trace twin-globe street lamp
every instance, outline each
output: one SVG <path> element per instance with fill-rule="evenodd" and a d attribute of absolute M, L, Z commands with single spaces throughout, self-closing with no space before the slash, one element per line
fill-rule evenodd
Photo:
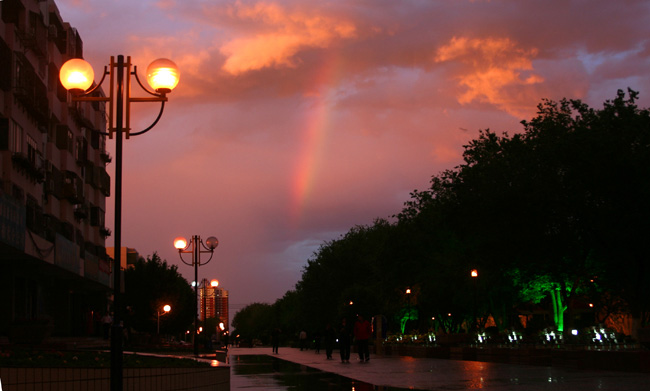
<path fill-rule="evenodd" d="M 130 55 L 124 62 L 124 55 L 117 55 L 117 63 L 112 55 L 109 66 L 105 66 L 101 81 L 91 88 L 94 82 L 94 72 L 91 65 L 82 59 L 72 59 L 63 64 L 60 71 L 60 80 L 63 86 L 71 92 L 71 101 L 76 102 L 109 102 L 108 119 L 108 133 L 101 133 L 112 138 L 116 135 L 115 198 L 115 207 L 113 285 L 114 295 L 113 299 L 114 311 L 111 342 L 111 391 L 119 391 L 123 389 L 123 338 L 121 284 L 121 223 L 122 201 L 122 165 L 123 133 L 126 133 L 126 138 L 143 134 L 155 126 L 161 117 L 164 109 L 164 104 L 168 99 L 166 94 L 172 91 L 178 83 L 180 74 L 177 67 L 172 61 L 165 59 L 157 59 L 149 65 L 146 72 L 148 82 L 153 90 L 146 88 L 139 80 L 136 66 L 131 63 Z M 160 112 L 152 124 L 142 131 L 131 132 L 130 123 L 130 106 L 131 102 L 161 102 Z M 131 76 L 134 76 L 141 89 L 152 97 L 131 97 Z M 109 96 L 91 95 L 100 88 L 107 75 L 109 76 Z"/>
<path fill-rule="evenodd" d="M 198 235 L 196 235 L 191 238 L 189 244 L 185 238 L 181 237 L 174 239 L 174 247 L 179 251 L 179 256 L 183 263 L 194 267 L 195 274 L 194 285 L 196 305 L 195 312 L 193 342 L 194 356 L 198 357 L 199 353 L 198 344 L 198 334 L 199 330 L 198 325 L 198 313 L 199 299 L 198 290 L 199 286 L 198 279 L 198 267 L 209 263 L 213 256 L 214 250 L 218 245 L 219 243 L 217 238 L 213 236 L 208 237 L 204 243 Z M 185 253 L 188 253 L 192 254 L 192 262 L 186 262 L 181 255 Z M 202 253 L 209 253 L 210 257 L 207 261 L 202 263 L 200 258 Z"/>

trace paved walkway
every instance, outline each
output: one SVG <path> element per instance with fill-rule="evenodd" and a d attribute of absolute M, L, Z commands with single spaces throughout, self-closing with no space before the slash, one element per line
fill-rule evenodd
<path fill-rule="evenodd" d="M 372 356 L 368 363 L 360 363 L 353 354 L 350 364 L 341 363 L 337 355 L 339 351 L 334 351 L 334 360 L 327 360 L 323 351 L 317 355 L 313 350 L 303 351 L 297 349 L 281 347 L 275 357 L 378 386 L 423 390 L 469 390 L 480 389 L 494 391 L 524 390 L 528 391 L 547 390 L 585 391 L 602 390 L 646 391 L 650 389 L 650 374 L 605 371 L 601 372 L 572 370 L 561 368 L 439 359 L 385 356 Z M 229 356 L 244 355 L 272 355 L 271 348 L 233 348 L 228 351 Z"/>

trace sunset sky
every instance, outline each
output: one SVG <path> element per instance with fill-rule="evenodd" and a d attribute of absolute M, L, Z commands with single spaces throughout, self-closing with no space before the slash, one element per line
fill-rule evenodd
<path fill-rule="evenodd" d="M 399 212 L 413 189 L 427 189 L 431 176 L 460 164 L 463 146 L 482 129 L 513 133 L 523 130 L 519 121 L 532 118 L 541 99 L 578 98 L 598 108 L 619 89 L 632 88 L 641 92 L 640 106 L 650 106 L 650 2 L 629 0 L 521 1 L 418 0 L 238 1 L 200 0 L 57 0 L 61 16 L 81 33 L 85 57 L 99 74 L 111 55 L 131 56 L 142 76 L 148 64 L 159 56 L 174 60 L 181 69 L 181 84 L 171 93 L 162 120 L 151 132 L 125 141 L 122 245 L 135 248 L 144 256 L 157 252 L 192 282 L 194 269 L 181 263 L 171 241 L 177 236 L 215 236 L 221 241 L 211 262 L 199 270 L 200 278 L 215 278 L 229 291 L 232 314 L 251 302 L 272 302 L 294 287 L 308 258 L 326 241 L 335 239 L 355 225 L 366 225 Z M 134 131 L 147 127 L 157 114 L 157 105 L 137 104 L 132 119 Z M 107 200 L 107 225 L 113 230 L 113 197 Z M 106 141 L 112 151 L 114 140 Z"/>

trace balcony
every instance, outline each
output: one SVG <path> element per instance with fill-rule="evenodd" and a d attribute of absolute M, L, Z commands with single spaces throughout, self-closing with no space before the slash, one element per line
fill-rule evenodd
<path fill-rule="evenodd" d="M 63 193 L 64 197 L 73 204 L 79 204 L 83 203 L 84 199 L 83 184 L 83 180 L 74 172 L 70 171 L 66 171 L 64 176 L 64 180 Z"/>
<path fill-rule="evenodd" d="M 80 220 L 85 219 L 89 217 L 89 209 L 90 209 L 88 204 L 76 204 L 78 205 L 74 205 L 74 215 L 77 220 Z"/>
<path fill-rule="evenodd" d="M 41 183 L 43 182 L 45 177 L 43 168 L 37 167 L 35 162 L 26 154 L 22 152 L 17 152 L 12 154 L 12 160 L 14 168 L 25 175 L 34 182 Z"/>

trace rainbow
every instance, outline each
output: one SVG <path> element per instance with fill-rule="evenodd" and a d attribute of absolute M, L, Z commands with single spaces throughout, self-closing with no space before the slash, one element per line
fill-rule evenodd
<path fill-rule="evenodd" d="M 329 60 L 321 69 L 313 84 L 315 88 L 311 91 L 317 91 L 309 97 L 314 99 L 306 119 L 303 134 L 291 184 L 291 201 L 290 214 L 293 227 L 298 227 L 302 223 L 303 213 L 308 206 L 316 183 L 318 173 L 324 160 L 324 151 L 327 144 L 327 137 L 331 122 L 331 112 L 336 103 L 336 80 L 340 66 L 339 61 Z"/>

